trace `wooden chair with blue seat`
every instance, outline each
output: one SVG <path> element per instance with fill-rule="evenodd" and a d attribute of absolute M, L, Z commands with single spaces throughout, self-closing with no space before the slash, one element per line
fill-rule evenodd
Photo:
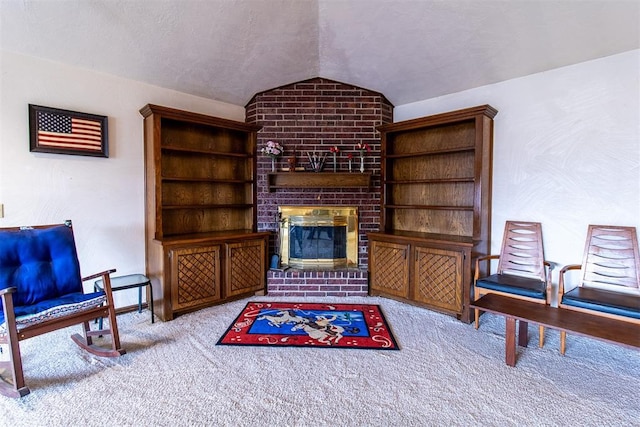
<path fill-rule="evenodd" d="M 567 265 L 561 269 L 559 274 L 558 297 L 559 307 L 617 319 L 638 325 L 638 335 L 640 333 L 640 259 L 636 228 L 627 226 L 589 225 L 582 263 Z M 570 270 L 581 270 L 577 284 L 569 289 L 568 282 L 576 282 L 575 277 L 571 277 Z M 566 333 L 561 331 L 560 353 L 564 355 L 566 347 Z"/>
<path fill-rule="evenodd" d="M 24 379 L 19 341 L 78 324 L 83 325 L 83 335 L 73 333 L 72 340 L 82 348 L 98 356 L 113 357 L 125 354 L 120 344 L 113 298 L 111 292 L 110 275 L 114 270 L 110 270 L 82 278 L 78 260 L 71 221 L 61 224 L 30 227 L 0 228 L 0 297 L 3 305 L 0 314 L 0 344 L 7 353 L 0 362 L 0 367 L 5 373 L 0 382 L 0 394 L 10 397 L 22 397 L 30 392 Z M 104 290 L 99 292 L 83 293 L 83 281 L 99 278 L 104 279 Z M 90 331 L 90 321 L 102 317 L 109 318 L 108 329 Z M 98 345 L 92 339 L 96 336 L 111 336 L 103 340 L 111 343 Z"/>
<path fill-rule="evenodd" d="M 523 300 L 549 305 L 551 301 L 551 273 L 555 264 L 544 260 L 544 253 L 541 224 L 537 222 L 513 221 L 506 221 L 500 255 L 491 255 L 480 257 L 476 260 L 474 279 L 474 299 L 478 300 L 484 295 L 492 293 Z M 498 260 L 496 273 L 481 277 L 481 271 L 491 272 L 491 260 Z M 539 347 L 544 346 L 544 327 L 539 325 Z M 479 327 L 480 310 L 475 308 L 475 329 Z M 487 271 L 481 269 L 483 261 L 488 263 Z"/>

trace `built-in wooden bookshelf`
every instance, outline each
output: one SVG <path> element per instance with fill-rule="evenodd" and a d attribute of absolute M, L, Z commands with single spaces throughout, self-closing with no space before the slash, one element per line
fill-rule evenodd
<path fill-rule="evenodd" d="M 175 314 L 199 308 L 264 289 L 266 277 L 266 244 L 269 232 L 256 233 L 256 133 L 259 127 L 247 124 L 155 105 L 147 105 L 139 111 L 144 116 L 146 188 L 146 231 L 147 273 L 151 278 L 158 315 L 164 320 L 171 320 Z"/>
<path fill-rule="evenodd" d="M 466 322 L 470 322 L 470 301 L 471 267 L 476 257 L 487 254 L 490 249 L 492 153 L 493 123 L 497 110 L 487 105 L 381 126 L 377 128 L 381 133 L 381 229 L 379 233 L 369 233 L 369 248 L 370 294 L 385 295 L 415 302 L 453 315 Z"/>

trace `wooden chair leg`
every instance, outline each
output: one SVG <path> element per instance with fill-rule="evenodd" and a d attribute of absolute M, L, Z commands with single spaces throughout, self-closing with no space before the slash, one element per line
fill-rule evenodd
<path fill-rule="evenodd" d="M 116 318 L 115 308 L 112 306 L 109 311 L 110 327 L 111 338 L 112 348 L 112 352 L 116 355 L 122 355 L 127 352 L 121 348 Z"/>
<path fill-rule="evenodd" d="M 29 389 L 25 384 L 20 354 L 19 343 L 16 336 L 16 340 L 9 338 L 5 341 L 8 345 L 9 349 L 9 360 L 7 361 L 0 362 L 0 368 L 5 370 L 10 374 L 10 378 L 1 378 L 0 387 L 0 394 L 12 398 L 20 398 L 30 393 Z"/>
<path fill-rule="evenodd" d="M 14 311 L 12 291 L 8 291 L 2 295 L 2 304 L 5 316 L 5 321 L 6 333 L 0 338 L 0 343 L 7 344 L 9 351 L 9 360 L 0 363 L 0 367 L 8 371 L 11 377 L 8 383 L 3 377 L 0 383 L 0 394 L 13 398 L 23 397 L 31 392 L 25 384 L 18 337 Z"/>
<path fill-rule="evenodd" d="M 543 348 L 544 344 L 544 326 L 540 325 L 539 328 L 539 348 Z"/>
<path fill-rule="evenodd" d="M 560 334 L 560 352 L 563 356 L 565 354 L 566 346 L 566 333 L 565 331 L 561 331 Z"/>
<path fill-rule="evenodd" d="M 479 309 L 475 309 L 475 329 L 478 329 L 479 327 Z"/>
<path fill-rule="evenodd" d="M 102 274 L 104 290 L 107 300 L 105 306 L 101 307 L 102 311 L 99 316 L 103 317 L 106 313 L 109 320 L 109 329 L 105 329 L 101 328 L 97 331 L 90 331 L 90 327 L 89 322 L 85 322 L 84 326 L 85 330 L 85 336 L 84 340 L 78 333 L 71 336 L 72 340 L 81 347 L 93 354 L 104 357 L 116 357 L 127 353 L 122 347 L 121 349 L 116 317 L 115 306 L 113 298 L 109 271 Z M 111 348 L 109 349 L 93 345 L 91 338 L 92 335 L 111 335 Z"/>
<path fill-rule="evenodd" d="M 90 333 L 91 331 L 89 322 L 84 321 L 86 322 L 83 322 L 83 334 L 85 342 L 90 346 L 93 345 L 93 340 Z"/>
<path fill-rule="evenodd" d="M 117 325 L 115 306 L 115 301 L 114 303 L 111 287 L 110 277 L 108 275 L 104 277 L 105 292 L 108 289 L 107 298 L 107 303 L 109 308 L 108 312 L 108 316 L 110 324 L 110 330 L 112 341 L 112 353 L 115 355 L 122 355 L 127 352 L 121 348 L 120 344 L 119 333 Z"/>

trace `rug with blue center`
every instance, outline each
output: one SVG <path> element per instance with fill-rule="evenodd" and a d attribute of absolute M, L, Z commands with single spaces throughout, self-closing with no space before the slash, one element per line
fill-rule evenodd
<path fill-rule="evenodd" d="M 274 302 L 249 302 L 218 342 L 217 345 L 278 346 L 369 349 L 395 350 L 399 349 L 395 339 L 379 306 L 366 304 L 298 303 Z"/>

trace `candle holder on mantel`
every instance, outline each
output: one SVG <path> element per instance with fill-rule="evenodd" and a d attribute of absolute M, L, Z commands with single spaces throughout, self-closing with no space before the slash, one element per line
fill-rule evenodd
<path fill-rule="evenodd" d="M 288 159 L 287 157 L 287 162 L 289 166 L 289 171 L 291 172 L 295 172 L 297 159 L 296 158 L 295 153 L 293 153 Z"/>

